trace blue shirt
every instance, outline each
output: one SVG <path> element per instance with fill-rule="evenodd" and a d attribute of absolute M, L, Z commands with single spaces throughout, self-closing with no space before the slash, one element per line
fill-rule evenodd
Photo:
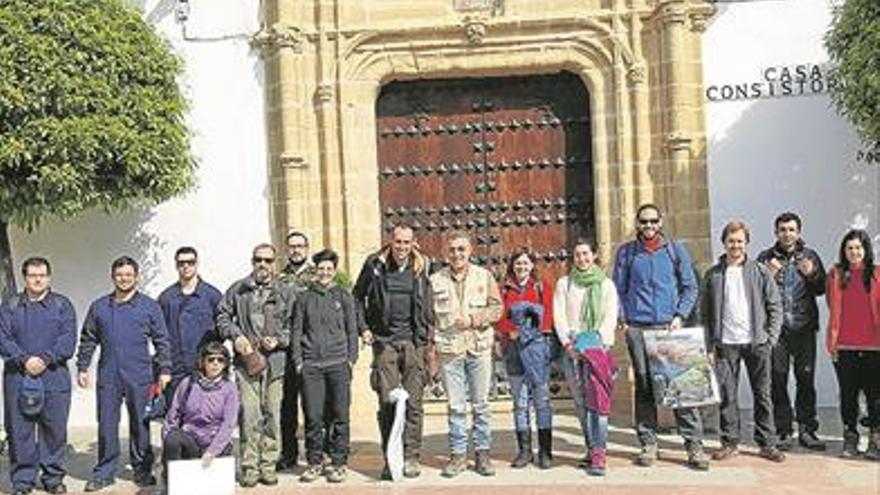
<path fill-rule="evenodd" d="M 70 391 L 71 385 L 67 362 L 74 354 L 76 342 L 76 318 L 73 306 L 68 298 L 60 294 L 49 292 L 43 299 L 36 301 L 30 300 L 24 292 L 9 298 L 0 308 L 0 352 L 5 362 L 4 373 L 24 373 L 24 365 L 27 359 L 33 356 L 40 357 L 48 367 L 41 376 L 47 391 Z"/>
<path fill-rule="evenodd" d="M 648 326 L 660 326 L 669 324 L 676 315 L 683 320 L 687 319 L 694 309 L 698 293 L 697 281 L 690 255 L 684 245 L 677 242 L 663 240 L 663 244 L 653 252 L 649 252 L 641 241 L 627 242 L 618 249 L 614 267 L 613 280 L 618 291 L 623 320 L 628 324 Z"/>
<path fill-rule="evenodd" d="M 171 285 L 160 294 L 158 302 L 161 307 L 168 332 L 171 348 L 172 371 L 175 376 L 187 375 L 196 368 L 199 347 L 202 342 L 216 336 L 215 325 L 216 309 L 222 295 L 217 288 L 199 279 L 193 293 L 188 295 L 182 292 L 179 282 Z"/>
<path fill-rule="evenodd" d="M 154 382 L 154 363 L 148 346 L 151 342 L 155 350 L 155 362 L 161 374 L 170 373 L 171 363 L 168 335 L 161 309 L 156 301 L 138 292 L 130 300 L 120 303 L 116 302 L 113 294 L 101 297 L 91 304 L 83 324 L 77 358 L 78 371 L 87 371 L 97 346 L 101 347 L 97 378 L 97 386 L 117 384 L 121 382 L 145 385 Z"/>

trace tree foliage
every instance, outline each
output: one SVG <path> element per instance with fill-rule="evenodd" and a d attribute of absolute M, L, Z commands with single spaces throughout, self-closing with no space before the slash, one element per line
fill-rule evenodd
<path fill-rule="evenodd" d="M 193 184 L 195 165 L 189 151 L 189 137 L 185 122 L 186 103 L 177 84 L 183 64 L 136 10 L 123 0 L 0 0 L 0 201 L 0 224 L 10 223 L 31 229 L 49 214 L 64 218 L 96 206 L 115 212 L 137 204 L 157 204 L 185 191 Z"/>
<path fill-rule="evenodd" d="M 845 0 L 835 10 L 833 23 L 824 41 L 833 63 L 831 76 L 835 83 L 831 90 L 831 96 L 840 113 L 852 123 L 865 143 L 875 154 L 880 152 L 880 0 Z"/>

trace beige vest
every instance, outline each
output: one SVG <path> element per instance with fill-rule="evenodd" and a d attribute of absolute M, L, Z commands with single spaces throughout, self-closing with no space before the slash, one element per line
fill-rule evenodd
<path fill-rule="evenodd" d="M 484 322 L 479 328 L 463 331 L 455 328 L 455 320 L 462 319 L 469 321 L 472 316 L 477 319 L 475 315 L 489 306 L 491 286 L 497 286 L 493 275 L 485 268 L 470 264 L 464 282 L 463 299 L 459 298 L 450 269 L 446 267 L 437 272 L 430 277 L 433 289 L 437 328 L 435 335 L 435 345 L 438 353 L 448 355 L 461 355 L 468 353 L 475 355 L 490 353 L 493 346 L 494 330 L 491 322 Z"/>

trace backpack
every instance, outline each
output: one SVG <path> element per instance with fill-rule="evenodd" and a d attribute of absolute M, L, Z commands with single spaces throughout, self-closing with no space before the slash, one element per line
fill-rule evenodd
<path fill-rule="evenodd" d="M 683 327 L 697 326 L 699 323 L 699 312 L 701 293 L 700 289 L 701 285 L 701 276 L 695 264 L 691 262 L 691 268 L 693 272 L 697 289 L 697 293 L 694 305 L 689 315 L 683 320 Z M 664 245 L 664 250 L 674 264 L 675 276 L 677 284 L 677 292 L 682 292 L 680 287 L 682 270 L 680 257 L 678 255 L 679 241 L 671 240 Z M 637 241 L 629 241 L 621 248 L 626 250 L 624 267 L 625 281 L 624 285 L 627 290 L 629 289 L 631 267 L 634 261 L 637 245 Z"/>

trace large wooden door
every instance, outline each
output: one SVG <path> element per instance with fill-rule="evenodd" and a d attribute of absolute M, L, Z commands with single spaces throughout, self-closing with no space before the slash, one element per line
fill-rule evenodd
<path fill-rule="evenodd" d="M 493 270 L 499 277 L 504 273 L 510 252 L 525 245 L 538 254 L 540 275 L 550 283 L 565 270 L 569 246 L 576 236 L 593 232 L 592 169 L 588 97 L 581 81 L 571 73 L 521 77 L 392 82 L 384 87 L 377 103 L 377 123 L 380 199 L 384 238 L 388 240 L 393 224 L 410 224 L 422 249 L 435 258 L 444 259 L 443 236 L 454 228 L 470 232 L 475 243 L 474 261 Z"/>

